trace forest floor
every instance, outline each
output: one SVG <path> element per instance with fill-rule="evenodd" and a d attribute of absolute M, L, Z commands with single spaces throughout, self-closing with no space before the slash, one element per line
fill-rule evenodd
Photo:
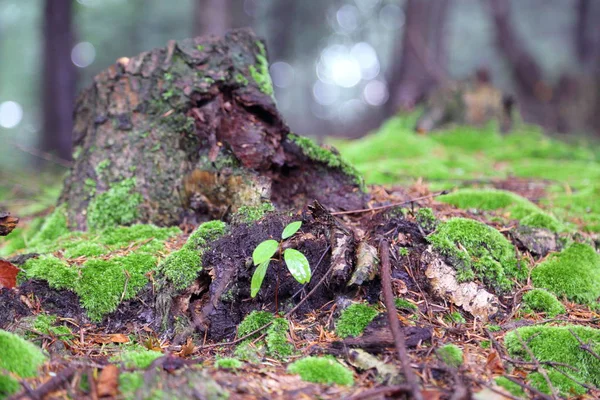
<path fill-rule="evenodd" d="M 492 128 L 456 127 L 424 136 L 413 133 L 413 116 L 390 119 L 379 131 L 355 141 L 330 141 L 364 176 L 370 193 L 369 209 L 335 215 L 337 222 L 354 233 L 357 243 L 357 263 L 369 268 L 384 261 L 377 253 L 383 241 L 389 245 L 396 310 L 404 332 L 412 367 L 420 380 L 423 399 L 470 398 L 598 398 L 600 394 L 600 234 L 600 147 L 582 142 L 572 143 L 544 136 L 526 125 L 503 137 Z M 193 336 L 181 343 L 167 339 L 147 322 L 149 288 L 153 288 L 152 271 L 187 242 L 193 227 L 117 230 L 99 237 L 83 234 L 35 239 L 38 232 L 47 230 L 61 185 L 56 175 L 29 177 L 0 173 L 0 208 L 22 218 L 18 228 L 0 243 L 0 256 L 21 267 L 18 289 L 0 289 L 0 303 L 16 297 L 23 308 L 0 309 L 0 327 L 35 343 L 35 348 L 0 329 L 0 397 L 59 398 L 292 398 L 355 399 L 400 398 L 410 393 L 397 358 L 378 279 L 346 290 L 344 296 L 328 297 L 327 291 L 299 295 L 308 303 L 296 312 L 290 305 L 275 305 L 268 285 L 259 296 L 263 308 L 236 327 L 238 339 L 269 322 L 283 320 L 263 311 L 285 310 L 285 324 L 276 323 L 244 341 L 232 341 L 226 330 L 256 307 L 249 298 L 222 320 L 224 343 L 217 342 L 218 332 Z M 204 252 L 203 263 L 243 262 L 262 239 L 277 236 L 290 220 L 304 221 L 295 245 L 308 256 L 315 280 L 326 275 L 334 263 L 327 240 L 322 239 L 323 223 L 313 211 L 292 214 L 268 213 L 254 224 L 233 224 L 223 236 L 211 238 Z M 114 305 L 103 303 L 77 274 L 77 289 L 52 291 L 58 277 L 46 271 L 47 283 L 30 271 L 46 267 L 24 259 L 24 253 L 46 253 L 59 268 L 132 256 L 149 258 L 152 264 L 140 284 L 127 270 Z M 99 274 L 94 280 L 112 279 Z"/>

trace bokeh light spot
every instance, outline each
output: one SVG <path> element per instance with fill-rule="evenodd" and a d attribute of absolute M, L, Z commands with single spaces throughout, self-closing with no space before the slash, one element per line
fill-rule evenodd
<path fill-rule="evenodd" d="M 12 128 L 17 126 L 21 122 L 23 115 L 23 110 L 20 104 L 16 102 L 12 101 L 6 101 L 0 104 L 0 126 L 4 128 Z"/>
<path fill-rule="evenodd" d="M 71 52 L 71 59 L 74 65 L 81 68 L 84 68 L 90 65 L 94 62 L 96 55 L 95 47 L 91 43 L 87 42 L 81 42 L 76 44 L 73 48 Z"/>

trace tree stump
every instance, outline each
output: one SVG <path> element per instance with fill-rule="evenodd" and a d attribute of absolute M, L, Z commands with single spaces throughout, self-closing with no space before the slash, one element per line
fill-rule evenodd
<path fill-rule="evenodd" d="M 269 199 L 277 207 L 301 206 L 316 199 L 333 210 L 361 208 L 365 200 L 360 176 L 334 152 L 318 146 L 311 141 L 291 133 L 276 108 L 264 44 L 248 30 L 234 30 L 223 38 L 205 37 L 169 42 L 166 48 L 158 48 L 129 59 L 123 58 L 95 77 L 93 84 L 82 93 L 76 101 L 74 127 L 75 161 L 58 203 L 66 205 L 70 227 L 78 229 L 100 229 L 114 224 L 151 223 L 161 226 L 179 224 L 183 219 L 198 221 L 225 217 L 243 205 L 253 206 Z"/>

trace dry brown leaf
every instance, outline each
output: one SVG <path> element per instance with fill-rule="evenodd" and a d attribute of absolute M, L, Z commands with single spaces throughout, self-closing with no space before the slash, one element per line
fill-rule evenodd
<path fill-rule="evenodd" d="M 194 353 L 195 349 L 195 347 L 193 341 L 191 337 L 190 336 L 187 340 L 186 344 L 184 344 L 181 348 L 180 352 L 177 354 L 181 357 L 186 357 Z"/>
<path fill-rule="evenodd" d="M 505 369 L 501 359 L 497 352 L 494 350 L 487 356 L 486 369 L 493 373 L 494 374 L 503 374 L 505 371 Z"/>
<path fill-rule="evenodd" d="M 16 267 L 11 263 L 4 260 L 0 260 L 0 288 L 14 288 L 16 285 L 16 278 L 18 273 L 20 269 Z"/>
<path fill-rule="evenodd" d="M 127 343 L 130 341 L 128 336 L 123 334 L 117 333 L 119 334 L 109 334 L 94 336 L 92 337 L 92 341 L 98 343 L 104 344 L 109 343 Z"/>
<path fill-rule="evenodd" d="M 98 378 L 97 387 L 97 393 L 98 397 L 108 397 L 115 398 L 118 393 L 118 387 L 119 369 L 115 365 L 109 364 L 103 368 Z"/>

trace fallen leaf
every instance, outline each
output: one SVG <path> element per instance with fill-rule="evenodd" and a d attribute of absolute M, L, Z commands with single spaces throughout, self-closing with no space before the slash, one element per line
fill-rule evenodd
<path fill-rule="evenodd" d="M 19 221 L 19 218 L 13 217 L 10 216 L 10 213 L 6 212 L 0 211 L 0 236 L 5 236 L 7 235 L 15 228 Z"/>
<path fill-rule="evenodd" d="M 486 365 L 486 369 L 495 374 L 500 374 L 498 375 L 504 374 L 505 370 L 501 359 L 497 352 L 494 350 L 488 355 Z"/>
<path fill-rule="evenodd" d="M 115 398 L 118 393 L 118 387 L 119 369 L 115 365 L 109 364 L 103 368 L 98 378 L 97 391 L 98 397 L 108 397 Z"/>
<path fill-rule="evenodd" d="M 181 347 L 181 351 L 177 354 L 181 357 L 186 357 L 194 353 L 195 347 L 193 341 L 191 337 L 190 336 L 187 340 L 186 344 Z"/>
<path fill-rule="evenodd" d="M 128 336 L 118 333 L 120 334 L 112 334 L 100 335 L 92 337 L 92 341 L 103 344 L 110 343 L 127 343 L 130 341 Z"/>
<path fill-rule="evenodd" d="M 18 273 L 20 269 L 16 267 L 11 263 L 4 260 L 0 260 L 0 288 L 14 288 L 16 285 L 16 278 Z"/>

